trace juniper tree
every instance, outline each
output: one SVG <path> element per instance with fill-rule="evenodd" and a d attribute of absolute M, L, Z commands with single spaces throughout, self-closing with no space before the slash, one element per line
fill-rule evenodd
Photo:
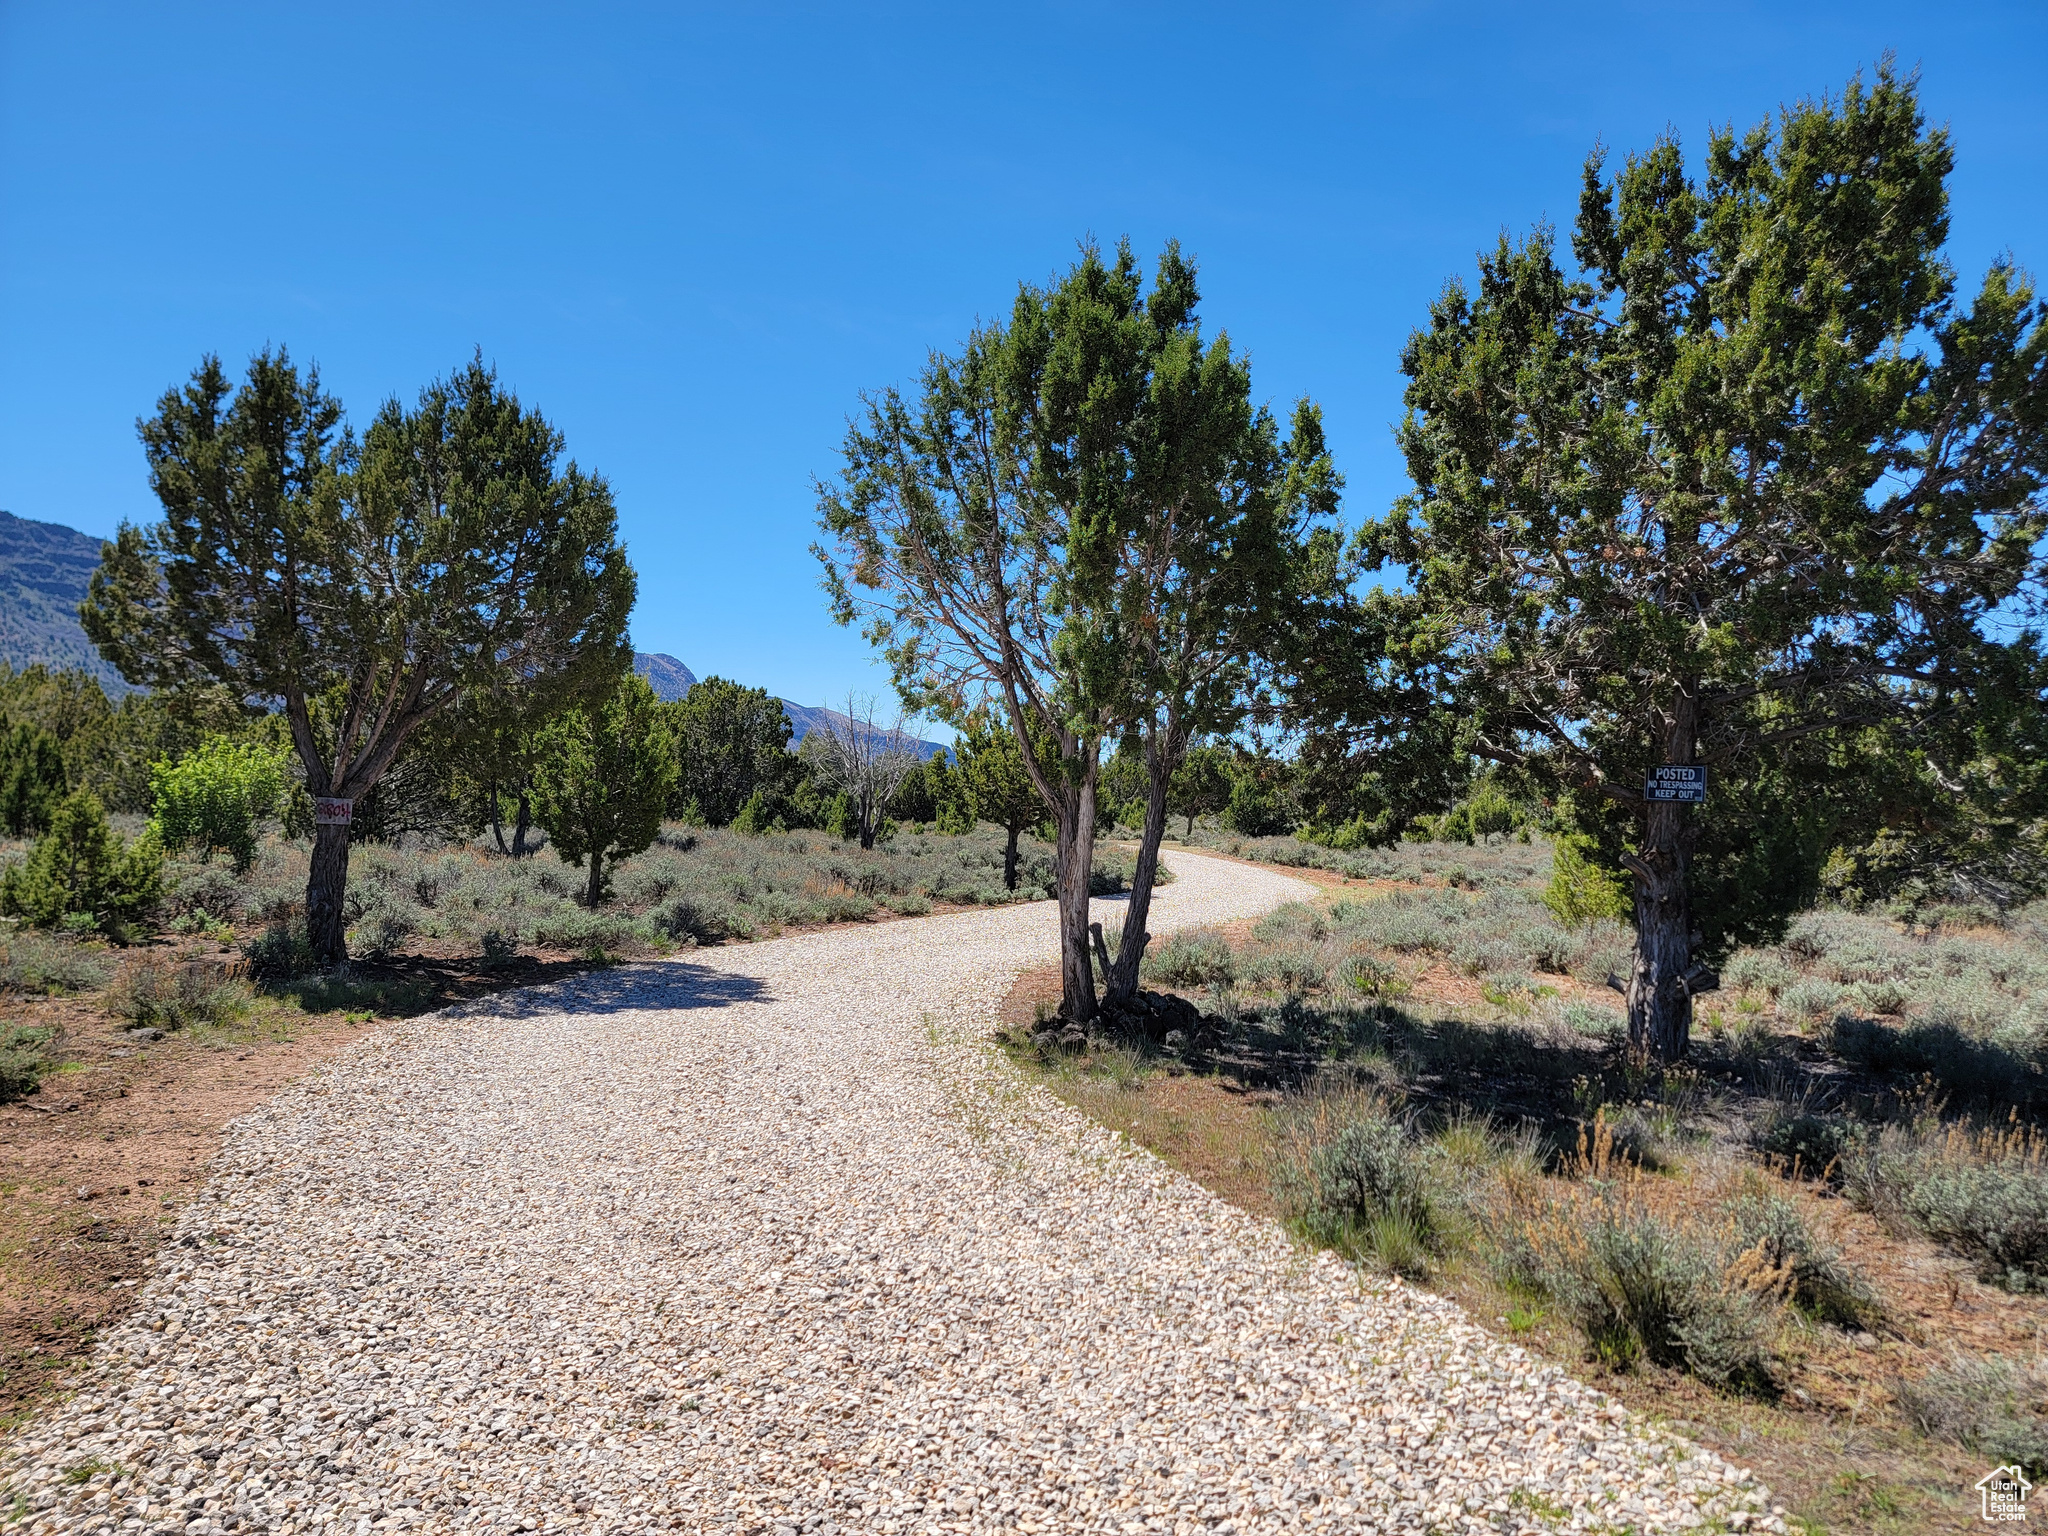
<path fill-rule="evenodd" d="M 1885 67 L 1835 101 L 1806 102 L 1743 133 L 1714 131 L 1697 179 L 1669 137 L 1609 175 L 1602 151 L 1588 159 L 1568 270 L 1545 230 L 1486 255 L 1475 286 L 1449 285 L 1403 353 L 1407 411 L 1399 436 L 1415 490 L 1361 539 L 1368 565 L 1397 562 L 1413 577 L 1407 662 L 1449 678 L 1478 757 L 1527 768 L 1630 819 L 1636 952 L 1626 987 L 1631 1046 L 1668 1061 L 1686 1052 L 1692 995 L 1717 983 L 1700 956 L 1688 874 L 1704 811 L 1645 796 L 1645 776 L 1659 766 L 1702 766 L 1737 779 L 1787 742 L 1942 710 L 2025 667 L 2000 662 L 1993 621 L 2040 591 L 2048 414 L 2048 335 L 2028 279 L 1997 263 L 1965 300 L 1944 257 L 1951 142 L 1922 123 L 1914 84 Z M 1351 720 L 1366 722 L 1386 697 L 1365 690 Z"/>
<path fill-rule="evenodd" d="M 826 560 L 828 590 L 842 622 L 866 617 L 907 701 L 956 721 L 982 702 L 1002 711 L 1055 828 L 1064 1016 L 1086 1022 L 1098 1008 L 1087 931 L 1102 743 L 1132 735 L 1144 743 L 1153 787 L 1121 950 L 1109 980 L 1112 998 L 1134 990 L 1169 781 L 1193 733 L 1228 728 L 1240 708 L 1251 632 L 1271 608 L 1260 596 L 1293 578 L 1288 545 L 1304 515 L 1327 508 L 1336 490 L 1313 407 L 1299 407 L 1285 445 L 1268 413 L 1251 404 L 1249 370 L 1223 335 L 1205 342 L 1196 315 L 1195 269 L 1169 244 L 1149 286 L 1126 244 L 1108 262 L 1092 247 L 1052 286 L 1020 288 L 1007 323 L 980 327 L 957 354 L 932 356 L 914 402 L 893 389 L 870 397 L 848 435 L 838 484 L 820 487 L 821 522 L 839 546 Z"/>
<path fill-rule="evenodd" d="M 239 389 L 211 356 L 139 426 L 163 520 L 147 530 L 125 524 L 105 550 L 80 613 L 89 636 L 130 682 L 156 690 L 219 683 L 236 699 L 277 701 L 312 795 L 357 802 L 377 785 L 417 733 L 467 696 L 486 695 L 509 679 L 535 679 L 601 660 L 619 666 L 634 589 L 606 482 L 561 459 L 563 438 L 539 413 L 523 407 L 479 360 L 422 391 L 413 409 L 389 401 L 358 441 L 344 428 L 342 405 L 281 351 L 257 355 Z M 322 964 L 344 960 L 343 915 L 350 827 L 317 826 L 307 890 L 308 940 Z"/>

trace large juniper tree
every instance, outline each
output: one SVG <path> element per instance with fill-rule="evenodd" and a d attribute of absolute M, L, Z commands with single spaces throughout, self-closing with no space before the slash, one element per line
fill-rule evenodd
<path fill-rule="evenodd" d="M 127 524 L 106 548 L 81 613 L 89 636 L 130 682 L 156 689 L 220 683 L 237 699 L 269 702 L 283 711 L 313 796 L 358 801 L 384 777 L 410 739 L 463 698 L 592 663 L 620 671 L 635 580 L 616 535 L 616 512 L 605 481 L 561 461 L 563 438 L 541 415 L 522 406 L 479 361 L 423 390 L 414 409 L 390 401 L 357 443 L 314 370 L 301 373 L 282 351 L 255 357 L 239 389 L 211 356 L 139 426 L 164 520 L 146 530 Z M 321 962 L 345 959 L 343 917 L 350 827 L 317 827 L 307 891 L 308 938 Z"/>
<path fill-rule="evenodd" d="M 1637 946 L 1627 990 L 1631 1044 L 1667 1060 L 1686 1051 L 1693 993 L 1715 983 L 1699 956 L 1687 873 L 1705 809 L 1646 798 L 1645 775 L 1662 765 L 1700 765 L 1737 780 L 1787 742 L 1947 710 L 1973 691 L 2037 671 L 1999 659 L 1995 623 L 2040 590 L 2048 337 L 2027 278 L 2001 263 L 1961 302 L 1944 256 L 1950 140 L 1922 123 L 1914 85 L 1885 68 L 1835 101 L 1806 102 L 1744 133 L 1714 132 L 1697 181 L 1668 137 L 1609 176 L 1599 152 L 1587 162 L 1570 272 L 1559 266 L 1547 231 L 1484 258 L 1476 288 L 1450 285 L 1404 353 L 1408 409 L 1400 434 L 1415 492 L 1362 536 L 1369 562 L 1396 561 L 1413 573 L 1407 662 L 1450 674 L 1479 756 L 1532 768 L 1629 816 Z"/>

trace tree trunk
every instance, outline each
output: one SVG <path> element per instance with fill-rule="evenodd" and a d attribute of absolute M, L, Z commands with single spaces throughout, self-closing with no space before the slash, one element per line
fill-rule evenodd
<path fill-rule="evenodd" d="M 528 851 L 526 844 L 531 825 L 530 789 L 523 785 L 518 795 L 517 810 L 511 854 L 515 859 L 525 856 Z"/>
<path fill-rule="evenodd" d="M 1151 760 L 1145 816 L 1137 861 L 1132 880 L 1118 952 L 1108 974 L 1104 1001 L 1118 1005 L 1132 998 L 1137 991 L 1143 954 L 1150 937 L 1146 927 L 1157 871 L 1159 850 L 1166 824 L 1167 755 L 1148 744 L 1148 756 Z"/>
<path fill-rule="evenodd" d="M 1686 823 L 1687 807 L 1675 802 L 1645 801 L 1641 849 L 1627 863 L 1634 876 L 1635 953 L 1626 991 L 1629 1047 L 1633 1053 L 1667 1063 L 1681 1060 L 1688 1054 L 1693 993 L 1717 987 L 1719 978 L 1695 963 L 1687 865 L 1695 833 Z M 1662 760 L 1665 765 L 1692 765 L 1699 721 L 1696 684 L 1685 687 L 1665 725 Z"/>
<path fill-rule="evenodd" d="M 306 899 L 308 940 L 317 963 L 325 967 L 346 962 L 343 909 L 349 860 L 350 827 L 346 825 L 319 825 L 315 826 Z"/>
<path fill-rule="evenodd" d="M 492 782 L 487 791 L 491 808 L 490 817 L 490 824 L 494 839 L 501 855 L 511 856 L 502 829 L 502 810 L 501 799 L 497 785 Z"/>
<path fill-rule="evenodd" d="M 1012 891 L 1016 890 L 1018 885 L 1018 859 L 1019 841 L 1021 828 L 1014 823 L 1007 827 L 1007 837 L 1004 864 L 1005 889 Z"/>
<path fill-rule="evenodd" d="M 1091 773 L 1080 787 L 1068 791 L 1069 798 L 1057 810 L 1058 837 L 1056 891 L 1060 919 L 1062 990 L 1061 1015 L 1073 1023 L 1085 1024 L 1096 1018 L 1097 1006 L 1092 960 L 1089 952 L 1090 884 L 1095 818 L 1095 787 Z"/>
<path fill-rule="evenodd" d="M 602 850 L 592 849 L 589 855 L 589 878 L 586 896 L 586 907 L 594 912 L 601 903 L 603 892 L 603 874 L 604 860 Z"/>

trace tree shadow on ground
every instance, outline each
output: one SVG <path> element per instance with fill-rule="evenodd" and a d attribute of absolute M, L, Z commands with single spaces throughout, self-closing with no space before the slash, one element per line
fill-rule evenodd
<path fill-rule="evenodd" d="M 676 1011 L 772 1002 L 774 998 L 764 981 L 680 960 L 667 960 L 587 969 L 540 986 L 529 986 L 477 1000 L 460 1009 L 465 1016 L 490 1015 L 515 1018 L 567 1011 L 596 1014 L 636 1011 Z"/>

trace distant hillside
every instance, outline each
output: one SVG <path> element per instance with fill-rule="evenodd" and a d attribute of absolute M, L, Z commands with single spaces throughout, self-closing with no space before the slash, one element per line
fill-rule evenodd
<path fill-rule="evenodd" d="M 695 674 L 677 658 L 661 653 L 636 653 L 634 657 L 634 671 L 648 680 L 657 696 L 667 702 L 683 697 L 698 682 Z M 843 713 L 820 707 L 801 706 L 783 698 L 780 702 L 793 727 L 792 745 L 800 744 L 811 731 L 828 722 L 843 725 L 851 723 Z M 918 740 L 913 743 L 920 756 L 927 760 L 947 750 L 942 743 Z"/>
<path fill-rule="evenodd" d="M 647 679 L 658 699 L 672 701 L 683 698 L 698 680 L 688 667 L 674 657 L 660 653 L 636 653 L 634 657 L 634 672 Z"/>
<path fill-rule="evenodd" d="M 0 657 L 18 669 L 39 662 L 54 668 L 82 668 L 97 676 L 111 697 L 119 698 L 132 690 L 114 668 L 99 656 L 83 631 L 76 612 L 100 559 L 102 540 L 61 525 L 28 520 L 0 510 Z"/>

